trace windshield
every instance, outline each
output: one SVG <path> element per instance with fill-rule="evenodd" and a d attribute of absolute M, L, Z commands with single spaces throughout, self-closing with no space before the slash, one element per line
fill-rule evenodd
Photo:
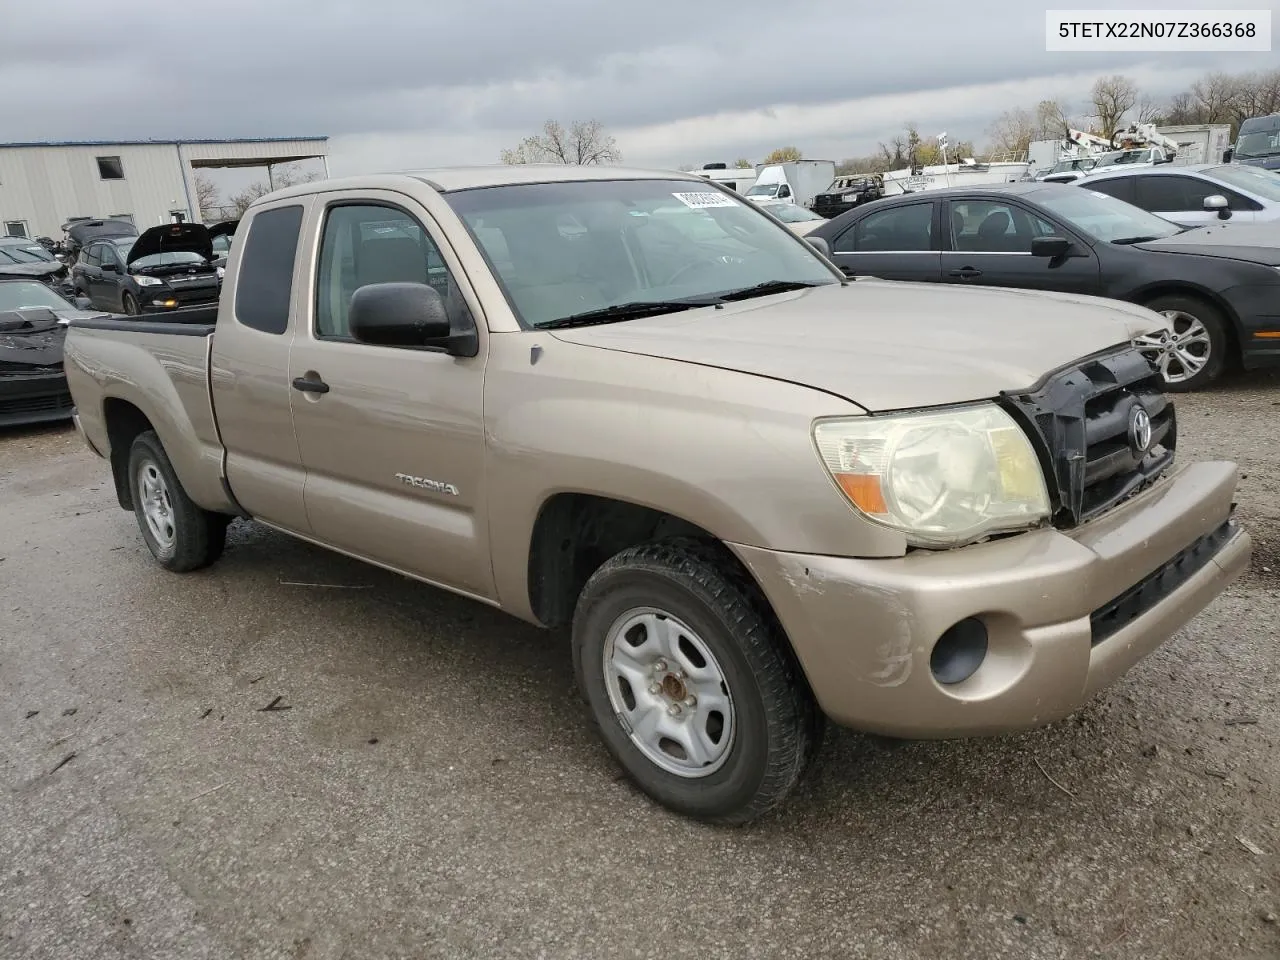
<path fill-rule="evenodd" d="M 783 222 L 799 222 L 826 219 L 808 209 L 794 204 L 779 204 L 775 205 L 768 205 L 769 212 Z"/>
<path fill-rule="evenodd" d="M 1105 155 L 1097 161 L 1096 167 L 1105 167 L 1115 165 L 1123 165 L 1143 163 L 1150 160 L 1149 150 L 1131 150 Z"/>
<path fill-rule="evenodd" d="M 1227 184 L 1252 193 L 1267 200 L 1280 202 L 1280 173 L 1262 168 L 1232 164 L 1225 164 L 1203 170 L 1204 175 Z"/>
<path fill-rule="evenodd" d="M 1052 173 L 1060 173 L 1081 170 L 1090 170 L 1096 165 L 1096 161 L 1092 158 L 1065 159 L 1053 165 L 1049 172 Z"/>
<path fill-rule="evenodd" d="M 752 186 L 748 191 L 746 196 L 765 196 L 772 197 L 776 195 L 781 185 L 777 183 L 772 184 L 757 184 Z"/>
<path fill-rule="evenodd" d="M 1160 239 L 1183 232 L 1179 226 L 1114 197 L 1078 186 L 1065 185 L 1058 189 L 1038 191 L 1033 197 L 1040 205 L 1078 229 L 1100 240 L 1112 242 L 1133 242 L 1138 239 Z"/>
<path fill-rule="evenodd" d="M 772 282 L 812 285 L 841 282 L 811 248 L 743 200 L 699 183 L 680 180 L 645 179 L 525 184 L 464 190 L 445 194 L 445 198 L 466 224 L 500 280 L 512 309 L 525 325 L 535 327 L 583 313 L 638 302 L 710 299 L 722 294 Z"/>
<path fill-rule="evenodd" d="M 186 251 L 172 251 L 153 254 L 141 257 L 135 260 L 130 264 L 131 268 L 142 268 L 162 266 L 189 265 L 198 265 L 206 262 L 204 257 L 197 253 Z"/>
<path fill-rule="evenodd" d="M 1273 156 L 1280 155 L 1280 131 L 1272 131 L 1247 134 L 1240 137 L 1233 157 L 1240 159 L 1256 159 Z"/>
<path fill-rule="evenodd" d="M 55 258 L 38 245 L 10 244 L 0 244 L 0 263 L 23 264 L 57 262 Z"/>
<path fill-rule="evenodd" d="M 21 281 L 13 282 L 0 282 L 0 312 L 36 308 L 48 308 L 59 311 L 66 311 L 71 305 L 42 283 Z"/>

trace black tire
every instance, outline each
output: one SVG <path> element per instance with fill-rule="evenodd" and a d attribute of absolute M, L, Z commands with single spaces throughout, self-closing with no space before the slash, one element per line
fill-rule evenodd
<path fill-rule="evenodd" d="M 132 293 L 125 291 L 122 295 L 122 310 L 126 315 L 133 316 L 138 316 L 141 312 L 137 300 Z"/>
<path fill-rule="evenodd" d="M 136 438 L 131 447 L 128 465 L 128 478 L 135 515 L 145 543 L 158 563 L 171 572 L 187 572 L 207 567 L 223 554 L 230 517 L 206 511 L 194 503 L 183 488 L 155 431 L 146 431 Z M 144 471 L 153 485 L 158 478 L 166 507 L 164 511 L 169 524 L 161 524 L 162 531 L 173 530 L 168 538 L 156 534 L 149 522 L 144 490 Z"/>
<path fill-rule="evenodd" d="M 736 825 L 753 821 L 779 807 L 804 776 L 821 742 L 825 723 L 795 657 L 767 605 L 749 580 L 716 547 L 693 540 L 678 539 L 646 544 L 624 550 L 603 564 L 589 579 L 580 596 L 573 623 L 572 646 L 577 679 L 608 750 L 642 791 L 671 810 L 705 822 Z M 663 769 L 636 745 L 611 702 L 603 662 L 610 629 L 624 614 L 639 608 L 657 609 L 689 626 L 719 663 L 733 705 L 732 740 L 720 765 L 713 773 L 688 777 Z"/>
<path fill-rule="evenodd" d="M 1220 377 L 1233 358 L 1233 343 L 1229 332 L 1228 321 L 1220 309 L 1203 299 L 1191 295 L 1172 294 L 1155 297 L 1143 305 L 1159 313 L 1175 313 L 1175 333 L 1189 320 L 1197 322 L 1203 327 L 1209 338 L 1207 362 L 1194 374 L 1183 379 L 1165 379 L 1165 389 L 1170 392 L 1192 392 L 1205 388 Z M 1186 370 L 1175 358 L 1170 367 L 1170 373 L 1176 377 Z"/>

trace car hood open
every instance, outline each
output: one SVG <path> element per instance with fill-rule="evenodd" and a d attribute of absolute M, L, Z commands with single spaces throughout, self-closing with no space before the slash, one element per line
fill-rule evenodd
<path fill-rule="evenodd" d="M 131 247 L 126 262 L 131 264 L 144 257 L 162 253 L 187 252 L 198 254 L 211 261 L 213 255 L 212 244 L 208 228 L 200 223 L 171 223 L 149 228 L 141 234 Z"/>
<path fill-rule="evenodd" d="M 1191 254 L 1252 262 L 1273 266 L 1280 266 L 1280 222 L 1242 222 L 1220 221 L 1202 227 L 1194 228 L 1170 237 L 1137 245 L 1141 248 L 1155 251 L 1179 254 Z"/>
<path fill-rule="evenodd" d="M 1094 297 L 992 288 L 959 288 L 951 285 L 902 283 L 865 279 L 740 302 L 606 325 L 552 331 L 554 337 L 567 342 L 731 370 L 814 387 L 876 412 L 977 401 L 1033 386 L 1048 373 L 1086 357 L 1128 343 L 1142 334 L 1168 328 L 1168 321 L 1146 308 Z"/>

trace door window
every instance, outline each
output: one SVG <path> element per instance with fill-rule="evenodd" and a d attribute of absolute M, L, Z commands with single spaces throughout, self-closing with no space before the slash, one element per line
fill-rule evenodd
<path fill-rule="evenodd" d="M 933 202 L 919 202 L 896 207 L 874 213 L 864 218 L 837 238 L 834 247 L 835 253 L 892 252 L 928 252 L 933 250 Z"/>
<path fill-rule="evenodd" d="M 1034 237 L 1054 235 L 1053 226 L 1018 205 L 997 201 L 965 201 L 950 203 L 950 225 L 952 249 L 958 252 L 1029 254 Z"/>
<path fill-rule="evenodd" d="M 100 256 L 101 245 L 97 244 L 93 244 L 84 248 L 81 252 L 81 262 L 87 266 L 100 266 L 101 261 Z"/>
<path fill-rule="evenodd" d="M 1105 178 L 1094 181 L 1088 183 L 1088 189 L 1103 193 L 1125 202 L 1136 204 L 1135 187 L 1135 177 L 1128 176 L 1124 177 Z"/>
<path fill-rule="evenodd" d="M 375 205 L 337 205 L 328 210 L 322 237 L 317 281 L 315 329 L 320 338 L 350 339 L 348 311 L 355 291 L 364 285 L 392 282 L 409 282 L 431 285 L 447 303 L 451 293 L 451 277 L 436 244 L 415 218 L 397 208 Z"/>
<path fill-rule="evenodd" d="M 1203 209 L 1203 198 L 1222 192 L 1220 188 L 1208 182 L 1189 177 L 1171 176 L 1151 176 L 1139 178 L 1137 185 L 1137 205 L 1150 212 L 1166 212 L 1195 211 Z"/>
<path fill-rule="evenodd" d="M 119 265 L 119 260 L 115 252 L 109 244 L 102 244 L 97 247 L 100 263 L 105 266 L 110 265 Z"/>
<path fill-rule="evenodd" d="M 237 277 L 234 309 L 236 318 L 250 328 L 274 335 L 283 335 L 288 327 L 294 266 L 303 214 L 302 205 L 290 205 L 266 210 L 254 216 L 250 222 L 246 246 Z"/>

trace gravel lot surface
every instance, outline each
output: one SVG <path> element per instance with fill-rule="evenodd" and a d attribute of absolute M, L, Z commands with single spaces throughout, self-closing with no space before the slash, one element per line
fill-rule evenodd
<path fill-rule="evenodd" d="M 1231 958 L 1280 958 L 1280 379 L 1254 376 L 1179 401 L 1181 458 L 1232 458 L 1242 465 L 1240 513 L 1255 536 L 1255 563 L 1246 578 L 1117 686 L 1064 722 L 1026 735 L 969 742 L 896 744 L 837 730 L 829 734 L 815 775 L 779 818 L 742 831 L 704 828 L 658 810 L 623 780 L 593 735 L 574 691 L 566 644 L 491 610 L 241 522 L 224 558 L 207 572 L 175 577 L 152 565 L 132 517 L 116 507 L 107 470 L 67 428 L 0 432 L 0 957 L 49 960 L 232 958 L 735 958 Z"/>

